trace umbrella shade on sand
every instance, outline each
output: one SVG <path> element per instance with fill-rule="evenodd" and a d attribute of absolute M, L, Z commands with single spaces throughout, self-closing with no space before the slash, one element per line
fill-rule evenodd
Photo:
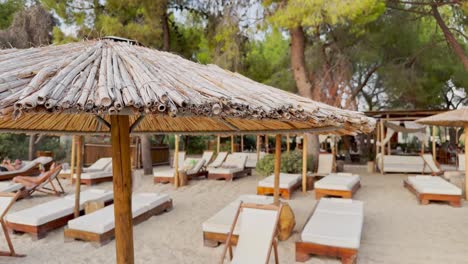
<path fill-rule="evenodd" d="M 464 127 L 465 141 L 464 139 L 465 147 L 465 164 L 468 164 L 468 107 L 458 109 L 431 116 L 425 118 L 419 119 L 415 122 L 423 124 L 439 126 L 460 127 Z M 464 166 L 466 167 L 465 176 L 465 199 L 468 199 L 468 179 L 467 181 L 468 173 L 468 167 Z"/>
<path fill-rule="evenodd" d="M 173 134 L 278 134 L 290 132 L 299 133 L 324 133 L 347 134 L 366 133 L 374 130 L 375 120 L 357 112 L 342 110 L 255 82 L 241 75 L 224 70 L 214 65 L 201 65 L 184 59 L 176 55 L 139 46 L 131 41 L 106 37 L 100 40 L 79 42 L 70 44 L 20 50 L 16 49 L 0 50 L 0 132 L 27 132 L 61 134 L 111 134 L 114 190 L 116 254 L 118 263 L 134 263 L 131 205 L 130 133 Z M 279 186 L 279 161 L 275 173 L 275 188 Z"/>

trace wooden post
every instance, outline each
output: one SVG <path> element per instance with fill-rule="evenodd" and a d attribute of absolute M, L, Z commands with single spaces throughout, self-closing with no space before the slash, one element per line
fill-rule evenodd
<path fill-rule="evenodd" d="M 218 134 L 217 139 L 217 153 L 221 152 L 220 151 L 220 137 Z"/>
<path fill-rule="evenodd" d="M 179 136 L 177 135 L 175 135 L 175 141 L 174 160 L 174 165 L 173 163 L 174 169 L 174 184 L 176 188 L 179 187 L 179 149 Z"/>
<path fill-rule="evenodd" d="M 75 201 L 74 214 L 74 218 L 75 218 L 79 217 L 80 213 L 80 195 L 81 181 L 82 161 L 82 142 L 83 136 L 77 136 L 76 145 L 77 162 L 77 166 L 75 184 Z"/>
<path fill-rule="evenodd" d="M 437 160 L 436 145 L 436 127 L 434 126 L 432 126 L 432 152 L 434 160 Z"/>
<path fill-rule="evenodd" d="M 240 140 L 241 147 L 239 148 L 241 148 L 241 152 L 244 152 L 244 137 L 242 134 L 240 137 L 241 142 Z"/>
<path fill-rule="evenodd" d="M 388 143 L 388 155 L 391 155 L 391 138 Z M 389 116 L 387 113 L 387 121 L 389 121 Z M 388 127 L 387 129 L 387 135 L 388 133 Z"/>
<path fill-rule="evenodd" d="M 303 193 L 306 193 L 307 191 L 307 151 L 307 137 L 305 133 L 303 136 L 303 146 L 302 153 L 303 151 L 302 170 L 302 189 Z"/>
<path fill-rule="evenodd" d="M 231 135 L 231 153 L 234 153 L 235 151 L 234 139 L 234 135 Z"/>
<path fill-rule="evenodd" d="M 269 141 L 269 137 L 268 134 L 265 134 L 265 150 L 268 155 L 269 151 L 269 143 L 268 145 Z"/>
<path fill-rule="evenodd" d="M 384 163 L 385 149 L 384 138 L 385 140 L 384 129 L 384 123 L 382 118 L 380 124 L 381 136 L 380 134 L 381 140 L 381 173 L 383 176 L 384 172 Z"/>
<path fill-rule="evenodd" d="M 289 155 L 290 151 L 290 137 L 288 133 L 286 139 L 287 142 L 285 143 L 287 143 L 286 146 L 287 149 L 286 150 Z"/>
<path fill-rule="evenodd" d="M 257 161 L 261 160 L 260 159 L 260 144 L 261 146 L 260 137 L 258 134 L 256 137 L 256 145 Z"/>
<path fill-rule="evenodd" d="M 280 176 L 281 156 L 281 138 L 282 140 L 281 134 L 277 134 L 276 136 L 275 145 L 275 154 L 274 175 L 274 203 L 275 205 L 279 205 L 279 186 Z"/>
<path fill-rule="evenodd" d="M 75 136 L 72 136 L 71 156 L 70 167 L 70 184 L 73 184 L 74 169 L 75 165 L 75 159 L 76 143 Z"/>
<path fill-rule="evenodd" d="M 133 264 L 134 260 L 132 210 L 131 206 L 132 192 L 132 179 L 130 159 L 130 155 L 129 116 L 125 115 L 111 115 L 111 131 L 113 178 L 114 202 L 115 234 L 116 248 L 116 262 L 119 264 Z"/>
<path fill-rule="evenodd" d="M 465 140 L 464 139 L 465 149 L 465 195 L 467 201 L 468 199 L 468 161 L 468 124 L 466 124 L 464 128 Z"/>

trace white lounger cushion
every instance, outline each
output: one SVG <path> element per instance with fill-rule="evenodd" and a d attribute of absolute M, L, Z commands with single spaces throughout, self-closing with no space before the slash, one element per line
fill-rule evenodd
<path fill-rule="evenodd" d="M 441 170 L 436 164 L 432 155 L 433 154 L 423 154 L 422 157 L 426 165 L 432 172 L 436 173 L 440 173 L 441 171 Z"/>
<path fill-rule="evenodd" d="M 78 218 L 69 221 L 67 226 L 71 229 L 90 232 L 100 234 L 102 234 L 114 228 L 115 226 L 114 209 L 114 205 L 111 205 L 96 211 L 90 214 L 82 216 Z M 132 214 L 133 218 L 134 218 L 162 204 L 170 199 L 168 195 L 163 194 L 149 193 L 142 193 L 140 194 L 133 194 L 132 199 Z"/>
<path fill-rule="evenodd" d="M 7 182 L 0 182 L 0 192 L 7 192 L 5 193 L 13 192 L 17 191 L 24 187 L 23 185 L 19 183 Z"/>
<path fill-rule="evenodd" d="M 90 166 L 82 169 L 82 172 L 87 173 L 91 172 L 95 172 L 104 171 L 104 170 L 109 171 L 107 168 L 110 166 L 112 166 L 112 158 L 108 157 L 104 158 L 101 158 L 99 159 Z M 71 172 L 70 169 L 65 169 L 67 170 L 62 170 L 61 174 L 68 174 Z M 76 168 L 74 172 L 76 173 Z"/>
<path fill-rule="evenodd" d="M 319 153 L 318 165 L 317 174 L 320 175 L 326 175 L 333 172 L 334 157 L 333 154 L 327 154 L 321 153 L 320 155 Z"/>
<path fill-rule="evenodd" d="M 111 177 L 113 176 L 113 173 L 108 171 L 97 171 L 95 172 L 86 172 L 81 174 L 81 179 L 97 179 Z M 76 175 L 74 175 L 74 178 L 76 178 Z"/>
<path fill-rule="evenodd" d="M 243 169 L 241 168 L 224 168 L 220 167 L 222 168 L 210 168 L 209 171 L 210 174 L 231 174 L 243 171 Z"/>
<path fill-rule="evenodd" d="M 279 187 L 282 189 L 286 189 L 290 188 L 296 184 L 300 181 L 301 181 L 301 176 L 300 174 L 296 174 L 280 173 L 280 178 L 279 176 L 280 182 Z M 274 186 L 274 175 L 272 175 L 258 182 L 258 186 L 262 187 L 266 187 L 273 188 Z"/>
<path fill-rule="evenodd" d="M 315 183 L 315 188 L 319 189 L 338 190 L 343 191 L 347 191 L 352 190 L 353 187 L 360 181 L 360 177 L 357 175 L 345 176 L 333 174 L 327 176 L 320 180 Z"/>
<path fill-rule="evenodd" d="M 247 159 L 247 156 L 243 153 L 235 153 L 227 156 L 226 161 L 218 168 L 209 168 L 208 171 L 211 174 L 231 174 L 239 172 L 244 170 Z"/>
<path fill-rule="evenodd" d="M 419 193 L 434 194 L 458 195 L 462 195 L 462 190 L 453 184 L 446 181 L 439 177 L 435 176 L 409 176 L 408 181 Z"/>
<path fill-rule="evenodd" d="M 324 245 L 346 248 L 359 249 L 364 216 L 363 207 L 363 203 L 359 201 L 347 199 L 348 201 L 342 202 L 343 199 L 332 199 L 322 198 L 319 202 L 313 215 L 306 224 L 301 236 L 302 241 Z"/>
<path fill-rule="evenodd" d="M 219 152 L 216 157 L 214 161 L 209 164 L 208 166 L 214 168 L 221 166 L 226 158 L 228 154 L 227 152 Z"/>
<path fill-rule="evenodd" d="M 44 224 L 57 219 L 73 213 L 74 207 L 74 195 L 68 195 L 62 198 L 54 200 L 26 209 L 8 214 L 5 219 L 9 222 L 26 225 L 37 226 Z M 85 202 L 93 200 L 110 201 L 113 195 L 112 191 L 101 190 L 97 189 L 92 189 L 81 192 L 80 197 L 80 207 L 83 208 Z"/>
<path fill-rule="evenodd" d="M 169 178 L 173 178 L 175 173 L 174 174 L 175 170 L 174 168 L 169 168 L 169 167 L 161 170 L 153 171 L 153 177 L 160 177 Z M 186 173 L 190 175 L 191 174 L 195 174 L 199 172 L 205 164 L 205 160 L 203 159 L 199 159 L 192 169 L 188 170 Z M 179 172 L 183 171 L 183 168 L 181 168 L 180 167 Z"/>
<path fill-rule="evenodd" d="M 202 224 L 202 228 L 204 232 L 208 232 L 219 233 L 227 234 L 229 232 L 239 205 L 241 200 L 245 203 L 266 204 L 273 204 L 273 197 L 254 195 L 242 195 L 235 200 L 219 211 L 217 213 Z M 238 222 L 234 231 L 234 234 L 238 234 L 238 229 L 239 225 L 242 221 L 242 213 L 239 217 Z"/>

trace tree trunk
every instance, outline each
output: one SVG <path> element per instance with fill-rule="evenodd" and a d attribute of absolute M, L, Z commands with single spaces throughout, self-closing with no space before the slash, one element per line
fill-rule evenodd
<path fill-rule="evenodd" d="M 463 64 L 466 71 L 468 71 L 468 58 L 464 51 L 463 47 L 459 44 L 442 18 L 440 14 L 436 5 L 432 5 L 432 11 L 434 18 L 444 34 L 446 40 L 448 44 L 453 50 L 454 52 L 459 58 Z"/>
<path fill-rule="evenodd" d="M 302 27 L 298 27 L 290 29 L 291 41 L 291 64 L 295 81 L 298 91 L 300 95 L 308 98 L 312 98 L 313 86 L 309 79 L 305 61 L 305 38 L 304 33 Z"/>
<path fill-rule="evenodd" d="M 148 135 L 141 135 L 140 137 L 141 141 L 142 159 L 142 160 L 144 175 L 151 175 L 153 172 L 152 165 L 151 146 L 150 136 Z"/>
<path fill-rule="evenodd" d="M 34 160 L 36 149 L 36 143 L 35 143 L 37 136 L 37 134 L 31 134 L 29 138 L 28 158 L 28 160 Z"/>
<path fill-rule="evenodd" d="M 316 170 L 318 166 L 318 158 L 320 150 L 320 145 L 319 138 L 317 134 L 306 134 L 307 138 L 307 152 L 312 156 L 312 160 L 313 164 L 311 164 L 312 171 L 316 171 Z"/>
<path fill-rule="evenodd" d="M 167 7 L 165 7 L 165 10 L 163 14 L 162 20 L 163 38 L 163 50 L 165 51 L 169 51 L 170 49 L 170 31 L 168 18 L 167 11 Z"/>

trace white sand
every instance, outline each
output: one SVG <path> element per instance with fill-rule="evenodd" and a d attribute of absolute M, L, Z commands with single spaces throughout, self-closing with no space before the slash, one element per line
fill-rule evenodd
<path fill-rule="evenodd" d="M 362 187 L 354 198 L 365 201 L 365 220 L 361 245 L 358 257 L 358 263 L 468 263 L 468 203 L 463 203 L 463 208 L 454 208 L 444 204 L 432 204 L 425 206 L 420 206 L 413 195 L 401 185 L 405 175 L 369 175 L 363 172 L 363 167 L 347 167 L 346 170 L 362 174 Z M 215 181 L 192 181 L 189 186 L 175 190 L 171 185 L 153 184 L 152 177 L 144 176 L 138 183 L 137 192 L 161 192 L 170 194 L 174 201 L 174 209 L 170 212 L 152 218 L 134 227 L 135 255 L 136 263 L 162 263 L 166 264 L 193 263 L 218 263 L 223 247 L 211 248 L 203 247 L 201 224 L 215 213 L 241 194 L 255 194 L 258 177 L 247 177 L 233 182 Z M 89 243 L 80 241 L 64 242 L 62 228 L 52 232 L 42 240 L 34 241 L 27 235 L 12 235 L 14 246 L 19 253 L 26 253 L 28 257 L 16 259 L 0 257 L 0 263 L 115 263 L 115 241 L 97 249 Z M 310 191 L 306 196 L 297 191 L 289 202 L 295 212 L 297 223 L 294 235 L 288 240 L 279 243 L 280 263 L 295 263 L 294 242 L 307 217 L 315 204 L 314 193 Z M 43 196 L 23 200 L 14 205 L 12 212 L 57 198 Z M 337 259 L 313 257 L 308 263 L 340 263 Z M 110 182 L 93 187 L 109 189 L 113 187 Z M 74 191 L 67 181 L 64 185 L 70 194 Z M 5 248 L 7 243 L 0 241 L 0 247 Z"/>

